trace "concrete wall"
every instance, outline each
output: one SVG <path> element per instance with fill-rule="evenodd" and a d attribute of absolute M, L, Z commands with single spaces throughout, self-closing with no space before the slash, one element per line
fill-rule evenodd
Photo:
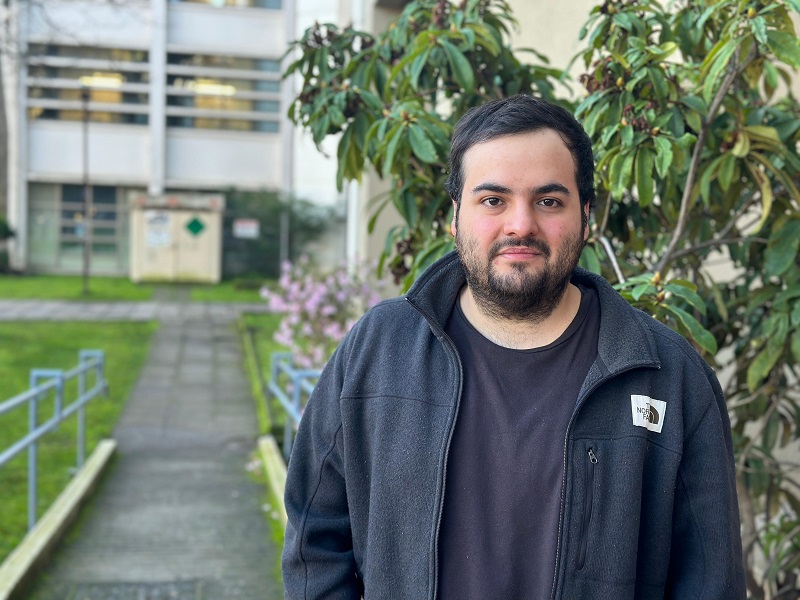
<path fill-rule="evenodd" d="M 285 17 L 282 11 L 241 8 L 234 10 L 217 10 L 213 7 L 201 4 L 181 3 L 170 3 L 168 9 L 168 48 L 172 51 L 202 52 L 208 54 L 233 54 L 239 56 L 271 56 L 280 57 L 286 51 L 287 39 L 284 25 Z"/>
<path fill-rule="evenodd" d="M 130 0 L 112 3 L 87 0 L 49 0 L 45 2 L 31 3 L 30 10 L 29 39 L 37 41 L 61 41 L 91 46 L 120 47 L 134 49 L 147 49 L 152 35 L 152 22 L 150 12 L 150 2 L 146 0 Z"/>
<path fill-rule="evenodd" d="M 110 185 L 125 184 L 147 184 L 150 165 L 149 159 L 150 151 L 147 127 L 119 125 L 103 123 L 89 123 L 89 158 L 88 171 L 93 183 Z M 29 180 L 74 183 L 82 182 L 83 134 L 81 123 L 61 121 L 30 121 L 28 125 L 28 158 Z"/>

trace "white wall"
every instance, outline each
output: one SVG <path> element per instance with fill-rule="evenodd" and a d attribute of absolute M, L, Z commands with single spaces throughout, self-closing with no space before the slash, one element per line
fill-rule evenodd
<path fill-rule="evenodd" d="M 91 122 L 89 126 L 89 173 L 92 184 L 125 185 L 146 185 L 149 178 L 149 140 L 147 126 L 120 125 Z M 35 120 L 28 123 L 28 176 L 31 181 L 81 182 L 83 174 L 83 136 L 82 123 L 76 122 Z"/>
<path fill-rule="evenodd" d="M 210 5 L 182 3 L 168 5 L 168 47 L 170 51 L 201 52 L 205 54 L 231 54 L 239 56 L 272 56 L 278 58 L 285 52 L 287 45 L 284 23 L 285 17 L 281 11 L 241 8 L 235 9 L 218 9 Z"/>
<path fill-rule="evenodd" d="M 111 3 L 105 1 L 81 0 L 49 0 L 45 2 L 32 4 L 29 28 L 29 40 L 33 42 L 55 41 L 75 45 L 79 44 L 134 49 L 148 49 L 150 40 L 152 26 L 149 0 L 129 0 Z"/>
<path fill-rule="evenodd" d="M 176 128 L 167 130 L 166 169 L 167 188 L 204 188 L 223 189 L 234 186 L 241 189 L 281 188 L 281 140 L 278 134 L 258 134 L 249 132 L 221 131 Z"/>

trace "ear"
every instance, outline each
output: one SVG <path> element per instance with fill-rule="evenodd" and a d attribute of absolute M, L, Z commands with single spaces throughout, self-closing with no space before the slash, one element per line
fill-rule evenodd
<path fill-rule="evenodd" d="M 589 233 L 589 228 L 590 208 L 589 201 L 584 205 L 583 209 L 585 217 L 585 221 L 586 225 L 584 228 L 583 237 L 584 242 L 588 241 Z"/>
<path fill-rule="evenodd" d="M 451 233 L 454 237 L 456 236 L 457 218 L 456 216 L 458 211 L 458 206 L 455 200 L 451 199 L 453 206 L 453 217 L 451 223 Z"/>

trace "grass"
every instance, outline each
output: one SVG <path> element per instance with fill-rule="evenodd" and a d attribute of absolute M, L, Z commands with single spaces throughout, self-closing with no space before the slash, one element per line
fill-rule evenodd
<path fill-rule="evenodd" d="M 106 354 L 105 376 L 111 392 L 108 397 L 99 396 L 89 403 L 86 413 L 87 458 L 100 438 L 109 437 L 146 358 L 152 333 L 157 329 L 157 323 L 106 322 L 102 323 L 0 323 L 0 402 L 27 390 L 30 368 L 70 369 L 78 364 L 78 351 L 83 348 L 102 349 Z M 39 444 L 37 513 L 40 517 L 62 491 L 71 477 L 75 463 L 76 447 L 76 417 L 71 417 L 55 430 L 47 434 Z M 19 542 L 27 531 L 27 451 L 0 467 L 0 562 Z M 27 433 L 28 410 L 26 405 L 0 416 L 0 452 Z M 38 420 L 42 422 L 53 414 L 53 394 L 40 402 Z M 76 383 L 71 381 L 65 388 L 65 406 L 76 398 Z"/>
<path fill-rule="evenodd" d="M 245 353 L 246 369 L 253 396 L 255 400 L 260 432 L 264 434 L 271 433 L 278 440 L 282 440 L 282 430 L 286 417 L 277 400 L 272 398 L 268 409 L 262 382 L 267 383 L 270 375 L 270 357 L 273 352 L 286 351 L 286 348 L 274 341 L 272 337 L 279 324 L 282 316 L 273 314 L 243 314 L 239 321 L 239 328 Z M 257 476 L 265 489 L 265 502 L 272 507 L 271 513 L 276 513 L 283 499 L 277 497 L 270 491 L 264 472 L 259 472 Z M 282 549 L 284 541 L 284 532 L 282 524 L 267 513 L 267 517 L 273 540 Z M 276 567 L 280 574 L 280 563 Z"/>
<path fill-rule="evenodd" d="M 285 421 L 284 413 L 277 399 L 271 398 L 269 405 L 265 396 L 263 387 L 270 379 L 270 359 L 273 352 L 284 352 L 288 350 L 273 340 L 273 335 L 279 325 L 282 315 L 268 314 L 243 314 L 239 321 L 239 329 L 242 336 L 246 359 L 247 373 L 253 395 L 256 400 L 256 406 L 259 423 L 259 431 L 263 434 L 271 433 L 275 435 L 281 431 Z"/>
<path fill-rule="evenodd" d="M 262 280 L 242 280 L 224 281 L 218 284 L 212 285 L 193 285 L 191 291 L 191 299 L 194 301 L 211 302 L 241 302 L 256 303 L 263 302 L 259 294 Z"/>
<path fill-rule="evenodd" d="M 152 285 L 146 284 L 137 284 L 123 278 L 91 277 L 89 281 L 89 295 L 83 295 L 83 279 L 79 276 L 35 275 L 0 275 L 0 298 L 9 299 L 50 299 L 103 301 L 116 300 L 139 301 L 148 300 L 152 297 L 153 289 Z"/>
<path fill-rule="evenodd" d="M 124 278 L 91 277 L 88 296 L 83 294 L 83 282 L 81 276 L 35 275 L 0 275 L 0 298 L 13 299 L 68 300 L 87 301 L 146 301 L 152 299 L 155 284 L 147 283 L 136 284 Z M 189 288 L 191 300 L 197 302 L 229 302 L 256 303 L 263 302 L 258 292 L 263 282 L 259 279 L 238 279 L 211 285 L 176 283 L 162 283 L 157 285 L 164 287 Z"/>

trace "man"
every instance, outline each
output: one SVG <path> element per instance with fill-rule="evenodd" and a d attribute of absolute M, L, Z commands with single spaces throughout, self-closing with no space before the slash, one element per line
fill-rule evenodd
<path fill-rule="evenodd" d="M 448 189 L 454 203 L 453 231 L 457 250 L 430 267 L 405 296 L 377 305 L 356 325 L 329 362 L 305 411 L 289 466 L 285 501 L 289 519 L 283 561 L 286 598 L 496 599 L 734 599 L 745 598 L 731 437 L 724 399 L 713 372 L 682 337 L 626 303 L 603 279 L 576 267 L 588 230 L 594 171 L 590 139 L 570 113 L 530 96 L 496 100 L 467 113 L 456 127 L 451 150 Z"/>

